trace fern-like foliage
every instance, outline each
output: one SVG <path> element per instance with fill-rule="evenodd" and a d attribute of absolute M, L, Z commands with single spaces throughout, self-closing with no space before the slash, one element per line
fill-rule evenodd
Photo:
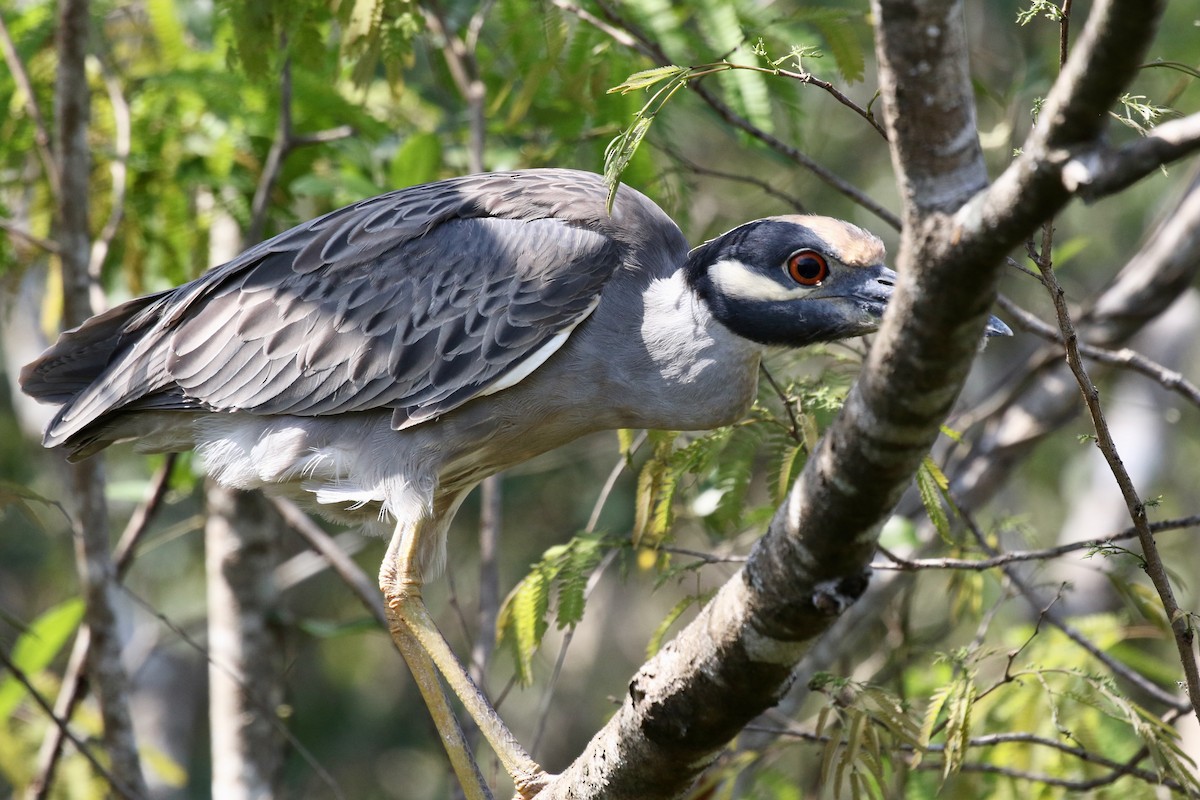
<path fill-rule="evenodd" d="M 513 658 L 517 680 L 524 686 L 532 681 L 533 658 L 547 630 L 552 594 L 556 597 L 555 622 L 559 629 L 574 626 L 582 619 L 586 600 L 585 592 L 589 578 L 609 547 L 602 536 L 592 533 L 578 534 L 566 544 L 554 546 L 545 551 L 542 558 L 507 596 L 500 609 L 497 620 L 497 635 L 500 646 L 509 650 Z"/>

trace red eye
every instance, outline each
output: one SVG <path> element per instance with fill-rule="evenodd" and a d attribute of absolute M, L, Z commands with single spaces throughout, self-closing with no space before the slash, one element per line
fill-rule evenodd
<path fill-rule="evenodd" d="M 792 254 L 787 260 L 787 269 L 792 279 L 802 286 L 814 287 L 819 285 L 828 277 L 829 271 L 826 259 L 816 251 L 805 249 Z"/>

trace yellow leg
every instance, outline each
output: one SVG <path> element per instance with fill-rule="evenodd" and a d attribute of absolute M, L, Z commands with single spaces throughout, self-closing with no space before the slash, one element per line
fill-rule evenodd
<path fill-rule="evenodd" d="M 455 656 L 428 612 L 421 595 L 422 579 L 416 553 L 418 546 L 418 531 L 397 526 L 381 569 L 380 578 L 391 635 L 409 666 L 427 703 L 465 792 L 473 797 L 457 760 L 465 759 L 482 792 L 487 792 L 473 760 L 462 739 L 461 731 L 437 679 L 436 668 L 472 718 L 512 779 L 519 795 L 528 798 L 535 796 L 545 784 L 547 776 L 511 733 Z"/>

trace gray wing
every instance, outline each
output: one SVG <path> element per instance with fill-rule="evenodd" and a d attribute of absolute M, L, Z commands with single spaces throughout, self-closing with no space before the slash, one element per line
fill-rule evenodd
<path fill-rule="evenodd" d="M 394 409 L 393 425 L 399 428 L 442 414 L 480 395 L 510 385 L 546 359 L 593 309 L 603 286 L 642 241 L 683 243 L 677 227 L 648 199 L 623 187 L 611 216 L 604 209 L 604 184 L 598 175 L 557 170 L 471 176 L 395 192 L 344 208 L 276 236 L 174 291 L 134 301 L 70 333 L 22 373 L 23 388 L 34 396 L 66 403 L 46 432 L 46 445 L 79 444 L 87 430 L 113 413 L 143 409 L 203 409 L 270 414 L 320 415 L 385 408 Z"/>
<path fill-rule="evenodd" d="M 313 263 L 317 254 L 308 250 L 293 260 L 273 254 L 194 309 L 171 335 L 165 369 L 184 395 L 212 409 L 268 414 L 327 415 L 386 407 L 396 409 L 396 428 L 441 414 L 482 393 L 591 313 L 602 287 L 620 263 L 620 250 L 606 236 L 553 219 L 521 220 L 484 218 L 449 220 L 421 238 L 404 241 L 367 261 Z"/>

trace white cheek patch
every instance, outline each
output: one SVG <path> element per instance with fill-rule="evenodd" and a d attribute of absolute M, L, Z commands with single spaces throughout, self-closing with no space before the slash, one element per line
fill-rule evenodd
<path fill-rule="evenodd" d="M 708 273 L 710 278 L 721 293 L 729 297 L 755 301 L 788 301 L 803 298 L 811 292 L 811 288 L 799 287 L 789 288 L 751 269 L 741 262 L 733 259 L 726 259 L 709 266 Z"/>

